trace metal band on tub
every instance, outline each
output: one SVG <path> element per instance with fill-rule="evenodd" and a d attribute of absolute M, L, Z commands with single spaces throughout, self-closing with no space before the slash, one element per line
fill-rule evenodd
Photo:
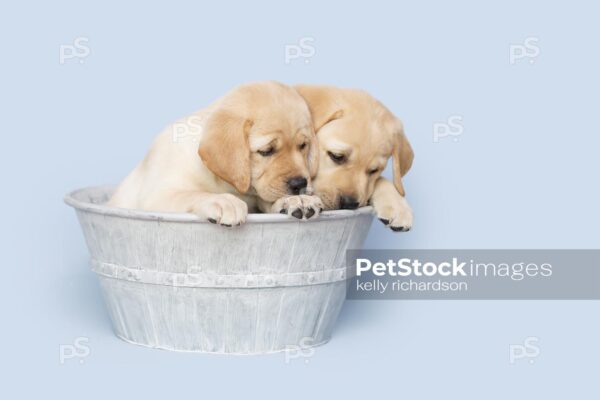
<path fill-rule="evenodd" d="M 254 274 L 215 274 L 211 272 L 205 272 L 196 266 L 189 266 L 186 273 L 176 273 L 128 267 L 110 263 L 101 262 L 91 259 L 92 271 L 99 275 L 116 279 L 142 283 L 180 287 L 219 288 L 261 288 L 295 286 L 315 285 L 343 281 L 347 279 L 347 271 L 345 267 L 330 269 L 325 269 L 306 272 L 296 272 L 280 274 L 264 274 L 260 275 Z"/>

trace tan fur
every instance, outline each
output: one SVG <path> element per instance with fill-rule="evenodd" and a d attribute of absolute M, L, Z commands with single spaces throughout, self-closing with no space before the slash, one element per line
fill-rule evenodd
<path fill-rule="evenodd" d="M 326 209 L 335 209 L 339 207 L 340 196 L 353 196 L 358 200 L 360 207 L 372 202 L 379 217 L 385 220 L 389 220 L 392 227 L 402 226 L 408 229 L 412 223 L 412 212 L 403 197 L 406 193 L 401 179 L 411 167 L 414 156 L 413 151 L 405 135 L 401 121 L 397 118 L 382 104 L 364 91 L 352 89 L 344 89 L 328 86 L 299 85 L 296 88 L 309 105 L 320 149 L 320 164 L 318 173 L 313 182 L 316 194 L 322 199 Z M 380 176 L 390 157 L 393 158 L 394 185 Z M 330 153 L 347 155 L 347 161 L 339 166 L 330 158 Z M 374 169 L 378 172 L 369 175 Z"/>
<path fill-rule="evenodd" d="M 315 174 L 318 163 L 315 159 L 317 145 L 308 108 L 300 95 L 292 88 L 276 82 L 263 82 L 243 85 L 233 90 L 210 106 L 174 123 L 159 135 L 146 157 L 120 185 L 109 204 L 116 207 L 158 211 L 191 212 L 226 225 L 243 223 L 249 209 L 254 212 L 259 208 L 270 213 L 272 203 L 288 194 L 287 180 L 293 177 L 305 177 L 308 181 L 310 190 L 310 177 Z M 273 147 L 276 153 L 266 157 L 258 153 Z M 299 149 L 304 142 L 305 148 Z"/>

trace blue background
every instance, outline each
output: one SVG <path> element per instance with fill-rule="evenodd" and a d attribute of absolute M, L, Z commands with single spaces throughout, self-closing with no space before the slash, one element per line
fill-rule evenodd
<path fill-rule="evenodd" d="M 600 60 L 597 43 L 600 33 L 597 4 L 574 1 L 558 5 L 541 2 L 506 1 L 495 4 L 468 2 L 371 2 L 187 2 L 170 1 L 161 6 L 140 2 L 23 2 L 0 6 L 2 144 L 1 148 L 3 285 L 0 292 L 2 396 L 59 396 L 63 398 L 104 398 L 121 394 L 144 398 L 229 396 L 303 399 L 327 396 L 423 398 L 598 398 L 599 302 L 572 301 L 353 301 L 346 304 L 331 343 L 317 349 L 311 358 L 286 362 L 282 354 L 252 357 L 232 357 L 172 353 L 128 345 L 113 336 L 95 277 L 89 270 L 85 245 L 73 211 L 61 203 L 65 192 L 83 186 L 118 182 L 143 157 L 152 139 L 165 125 L 202 107 L 241 82 L 271 79 L 290 83 L 323 83 L 367 89 L 402 119 L 416 154 L 415 163 L 404 183 L 415 214 L 415 228 L 408 234 L 394 234 L 375 222 L 365 246 L 373 248 L 598 248 L 600 219 L 598 99 Z M 509 345 L 522 343 L 529 336 L 539 337 L 540 354 L 531 365 L 525 360 L 509 364 Z M 462 116 L 464 129 L 457 142 L 449 138 L 432 141 L 433 124 L 454 115 Z M 90 354 L 81 365 L 75 358 L 59 363 L 59 345 L 72 343 L 78 337 L 89 337 Z M 88 37 L 91 54 L 80 63 L 74 58 L 59 64 L 59 46 L 72 44 L 77 37 Z M 285 44 L 295 44 L 303 37 L 314 37 L 315 56 L 285 64 Z M 539 56 L 509 64 L 509 47 L 531 37 L 539 38 Z"/>

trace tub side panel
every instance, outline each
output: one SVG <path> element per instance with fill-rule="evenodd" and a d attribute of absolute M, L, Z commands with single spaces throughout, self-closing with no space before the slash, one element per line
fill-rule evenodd
<path fill-rule="evenodd" d="M 315 344 L 322 343 L 329 340 L 331 332 L 319 329 L 322 324 L 322 320 L 328 311 L 332 295 L 335 296 L 333 292 L 335 287 L 338 283 L 334 282 L 330 283 L 310 286 L 310 297 L 311 301 L 307 303 L 304 311 L 303 324 L 302 329 L 298 331 L 297 343 L 305 343 L 302 338 L 310 338 L 309 344 Z"/>
<path fill-rule="evenodd" d="M 114 330 L 121 336 L 134 342 L 151 346 L 155 345 L 155 337 L 152 317 L 148 308 L 146 298 L 145 285 L 101 276 L 100 281 L 106 303 L 109 309 L 109 314 L 112 318 Z"/>
<path fill-rule="evenodd" d="M 286 288 L 267 288 L 258 290 L 257 301 L 257 308 L 254 347 L 255 352 L 260 353 L 268 352 L 273 350 L 273 344 L 276 338 L 279 313 L 281 304 Z"/>
<path fill-rule="evenodd" d="M 225 330 L 224 334 L 225 348 L 225 353 L 248 354 L 256 352 L 255 348 L 258 304 L 258 300 L 259 292 L 263 289 L 229 289 L 227 299 L 227 309 Z"/>
<path fill-rule="evenodd" d="M 278 315 L 276 322 L 276 333 L 270 350 L 275 351 L 288 348 L 290 346 L 297 346 L 299 342 L 299 337 L 306 323 L 305 313 L 305 309 L 313 307 L 312 301 L 315 300 L 310 298 L 311 290 L 310 286 L 298 286 L 294 287 L 289 287 L 284 290 L 279 306 Z"/>
<path fill-rule="evenodd" d="M 324 337 L 327 341 L 331 337 L 335 323 L 336 322 L 346 297 L 346 281 L 339 281 L 331 285 L 328 299 L 320 320 L 316 327 L 315 337 Z"/>

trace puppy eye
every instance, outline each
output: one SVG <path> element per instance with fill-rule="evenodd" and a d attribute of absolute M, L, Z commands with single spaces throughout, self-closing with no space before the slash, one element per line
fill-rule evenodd
<path fill-rule="evenodd" d="M 334 163 L 339 164 L 337 165 L 342 164 L 346 162 L 346 156 L 342 154 L 336 154 L 329 151 L 327 153 L 328 155 Z"/>
<path fill-rule="evenodd" d="M 373 175 L 375 174 L 380 170 L 377 168 L 373 168 L 375 169 L 371 169 L 367 171 L 368 176 L 369 175 Z"/>
<path fill-rule="evenodd" d="M 301 151 L 305 149 L 307 145 L 307 143 L 305 142 L 298 146 L 298 149 Z"/>
<path fill-rule="evenodd" d="M 266 150 L 258 150 L 258 152 L 261 156 L 266 157 L 273 155 L 275 153 L 275 149 L 272 147 Z"/>

